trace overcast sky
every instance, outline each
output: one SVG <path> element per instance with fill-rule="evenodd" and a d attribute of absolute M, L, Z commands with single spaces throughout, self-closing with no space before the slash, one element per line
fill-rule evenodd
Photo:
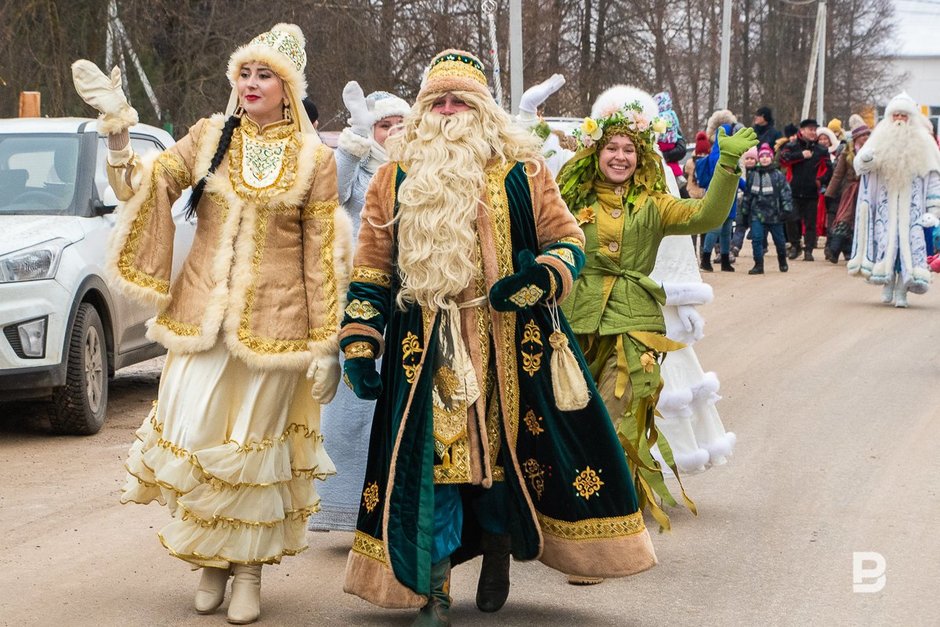
<path fill-rule="evenodd" d="M 940 0 L 895 0 L 898 44 L 899 53 L 903 55 L 940 55 Z"/>

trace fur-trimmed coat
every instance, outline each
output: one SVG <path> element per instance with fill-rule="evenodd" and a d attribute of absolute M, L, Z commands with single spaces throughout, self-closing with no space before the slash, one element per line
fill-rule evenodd
<path fill-rule="evenodd" d="M 124 167 L 109 166 L 109 178 L 119 198 L 126 201 L 117 213 L 117 224 L 111 239 L 107 268 L 112 284 L 127 296 L 157 306 L 157 316 L 150 324 L 147 336 L 176 352 L 193 353 L 211 349 L 220 334 L 231 352 L 254 369 L 305 370 L 313 359 L 338 352 L 337 336 L 351 264 L 351 222 L 337 202 L 337 179 L 333 153 L 313 134 L 301 134 L 285 124 L 273 124 L 260 129 L 246 117 L 235 132 L 227 154 L 215 173 L 210 176 L 196 211 L 198 221 L 192 247 L 177 277 L 171 280 L 174 230 L 170 207 L 183 191 L 205 176 L 218 145 L 225 119 L 221 114 L 198 121 L 181 141 L 145 164 L 134 158 Z M 289 138 L 281 171 L 268 173 L 260 186 L 253 186 L 242 177 L 242 168 L 261 167 L 245 158 L 247 141 Z M 233 160 L 240 164 L 235 170 L 229 166 Z"/>

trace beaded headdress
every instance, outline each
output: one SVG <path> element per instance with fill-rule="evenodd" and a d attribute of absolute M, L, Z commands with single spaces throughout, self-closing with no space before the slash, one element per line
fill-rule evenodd
<path fill-rule="evenodd" d="M 427 69 L 418 98 L 420 99 L 427 94 L 438 94 L 453 91 L 468 91 L 490 96 L 483 64 L 476 56 L 464 51 L 453 49 L 449 49 L 440 53 L 433 58 Z"/>

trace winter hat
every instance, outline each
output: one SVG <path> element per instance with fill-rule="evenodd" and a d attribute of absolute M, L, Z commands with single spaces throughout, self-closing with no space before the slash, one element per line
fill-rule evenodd
<path fill-rule="evenodd" d="M 767 106 L 761 106 L 756 110 L 755 115 L 763 117 L 768 125 L 773 125 L 773 117 L 771 108 Z"/>
<path fill-rule="evenodd" d="M 466 91 L 492 97 L 489 90 L 483 64 L 477 57 L 467 52 L 455 49 L 448 49 L 435 55 L 428 66 L 417 99 L 420 100 L 430 94 L 441 94 L 453 91 Z"/>
<path fill-rule="evenodd" d="M 834 118 L 827 123 L 827 128 L 833 132 L 837 138 L 841 140 L 844 135 L 843 131 L 842 122 L 838 118 Z"/>
<path fill-rule="evenodd" d="M 799 127 L 800 129 L 808 127 L 819 127 L 817 120 L 813 118 L 806 118 L 800 122 Z"/>
<path fill-rule="evenodd" d="M 853 141 L 859 138 L 859 137 L 866 136 L 871 134 L 871 129 L 863 123 L 861 125 L 857 126 L 852 130 L 851 137 Z"/>
<path fill-rule="evenodd" d="M 744 152 L 742 156 L 742 160 L 749 158 L 756 160 L 758 159 L 758 151 L 757 147 L 752 147 L 745 152 Z"/>
<path fill-rule="evenodd" d="M 818 135 L 828 137 L 830 144 L 827 150 L 831 153 L 835 151 L 840 143 L 834 132 L 827 127 L 819 127 L 818 130 Z"/>
<path fill-rule="evenodd" d="M 774 154 L 774 150 L 768 143 L 764 143 L 759 146 L 758 152 L 758 157 L 762 156 L 765 154 L 770 154 L 772 157 Z"/>
<path fill-rule="evenodd" d="M 784 128 L 784 134 L 786 137 L 790 137 L 798 133 L 798 129 L 796 125 L 789 123 Z"/>
<path fill-rule="evenodd" d="M 257 36 L 247 44 L 238 48 L 230 57 L 227 68 L 227 73 L 232 89 L 226 114 L 231 116 L 238 106 L 237 82 L 242 66 L 252 62 L 264 63 L 273 70 L 284 83 L 284 89 L 292 111 L 303 132 L 311 133 L 315 131 L 302 103 L 307 91 L 307 85 L 304 73 L 307 60 L 305 50 L 305 39 L 301 29 L 295 24 L 279 23 L 266 32 Z"/>
<path fill-rule="evenodd" d="M 854 112 L 849 118 L 848 122 L 848 126 L 850 130 L 854 132 L 857 127 L 863 126 L 867 126 L 862 116 Z"/>
<path fill-rule="evenodd" d="M 376 91 L 369 94 L 366 98 L 367 105 L 373 115 L 374 123 L 388 117 L 397 116 L 405 116 L 412 110 L 406 101 L 390 93 L 383 91 Z"/>
<path fill-rule="evenodd" d="M 716 110 L 708 119 L 706 127 L 706 133 L 710 140 L 715 137 L 719 127 L 725 124 L 736 125 L 738 121 L 735 115 L 730 110 L 724 109 Z"/>
<path fill-rule="evenodd" d="M 913 116 L 919 112 L 916 102 L 905 92 L 903 92 L 891 99 L 885 109 L 884 117 L 889 118 L 895 113 L 904 113 L 909 116 Z"/>
<path fill-rule="evenodd" d="M 695 143 L 694 154 L 699 155 L 707 155 L 711 150 L 711 143 L 708 138 L 708 137 L 704 131 L 698 131 L 695 137 Z"/>
<path fill-rule="evenodd" d="M 661 113 L 673 109 L 673 106 L 671 96 L 669 93 L 664 91 L 656 94 L 653 97 L 656 102 L 658 106 L 658 111 Z"/>
<path fill-rule="evenodd" d="M 624 104 L 635 102 L 639 104 L 646 119 L 651 121 L 659 115 L 659 106 L 649 93 L 635 87 L 619 84 L 611 87 L 600 94 L 592 107 L 591 117 L 595 119 L 604 118 L 621 109 Z"/>

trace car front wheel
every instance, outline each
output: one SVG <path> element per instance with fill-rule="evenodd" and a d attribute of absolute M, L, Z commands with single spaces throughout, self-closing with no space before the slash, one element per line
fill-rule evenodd
<path fill-rule="evenodd" d="M 90 303 L 81 303 L 71 330 L 65 385 L 53 391 L 53 409 L 50 419 L 52 432 L 71 435 L 90 435 L 98 432 L 103 425 L 106 415 L 108 390 L 107 381 L 107 359 L 104 330 L 99 314 Z"/>

